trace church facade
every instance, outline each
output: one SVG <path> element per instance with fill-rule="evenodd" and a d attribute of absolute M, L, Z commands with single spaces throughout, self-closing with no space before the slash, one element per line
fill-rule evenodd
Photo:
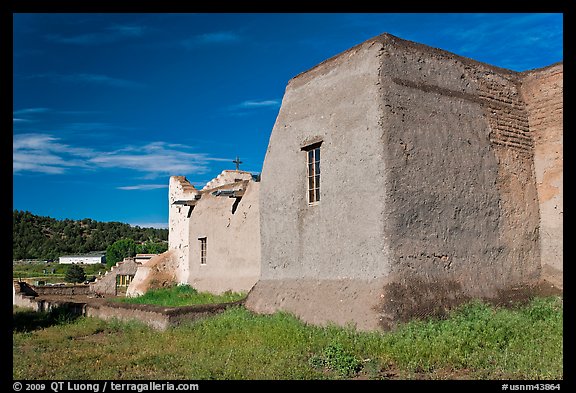
<path fill-rule="evenodd" d="M 245 306 L 256 313 L 290 312 L 312 324 L 352 324 L 362 330 L 385 330 L 413 317 L 442 314 L 454 306 L 474 298 L 503 301 L 545 286 L 563 289 L 563 259 L 563 159 L 562 155 L 563 63 L 527 72 L 513 72 L 385 34 L 360 44 L 289 80 L 269 142 L 260 183 L 245 171 L 225 171 L 201 190 L 197 190 L 182 176 L 170 177 L 170 246 L 166 255 L 153 258 L 133 282 L 133 295 L 141 293 L 154 274 L 166 281 L 187 283 L 204 292 L 249 291 Z"/>
<path fill-rule="evenodd" d="M 354 47 L 293 78 L 289 81 L 270 140 L 262 172 L 260 207 L 261 221 L 261 277 L 247 299 L 247 308 L 265 314 L 280 310 L 291 312 L 310 323 L 355 324 L 360 330 L 388 329 L 398 322 L 417 316 L 444 314 L 449 308 L 473 298 L 504 301 L 521 288 L 528 291 L 544 282 L 562 288 L 562 64 L 522 73 L 495 67 L 439 50 L 384 34 Z"/>

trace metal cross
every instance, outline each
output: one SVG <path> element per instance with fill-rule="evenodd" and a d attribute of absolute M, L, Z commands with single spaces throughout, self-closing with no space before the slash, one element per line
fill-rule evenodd
<path fill-rule="evenodd" d="M 239 168 L 239 165 L 244 162 L 240 161 L 239 157 L 237 155 L 236 160 L 232 161 L 232 162 L 236 164 L 236 169 L 238 172 Z"/>

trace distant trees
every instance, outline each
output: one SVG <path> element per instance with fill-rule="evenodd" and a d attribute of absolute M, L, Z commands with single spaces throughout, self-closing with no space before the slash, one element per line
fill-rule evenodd
<path fill-rule="evenodd" d="M 112 267 L 118 262 L 126 258 L 135 256 L 136 252 L 136 244 L 133 239 L 121 239 L 108 246 L 106 253 L 106 261 L 107 267 Z"/>
<path fill-rule="evenodd" d="M 149 240 L 141 244 L 136 244 L 133 239 L 120 239 L 115 242 L 106 249 L 106 263 L 107 267 L 112 267 L 118 262 L 123 260 L 124 258 L 133 257 L 139 253 L 159 254 L 168 250 L 168 245 L 165 243 L 153 242 Z"/>
<path fill-rule="evenodd" d="M 168 229 L 142 228 L 118 222 L 98 222 L 91 219 L 75 220 L 66 219 L 62 220 L 57 220 L 53 218 L 34 215 L 27 211 L 13 210 L 13 259 L 56 259 L 60 256 L 70 254 L 79 254 L 88 252 L 105 250 L 115 242 L 121 239 L 132 239 L 138 247 L 146 243 L 163 244 L 168 238 Z"/>
<path fill-rule="evenodd" d="M 138 245 L 137 243 L 136 248 L 136 253 L 151 254 L 159 254 L 165 252 L 168 248 L 168 244 L 165 242 L 153 242 L 150 240 Z"/>
<path fill-rule="evenodd" d="M 85 281 L 86 281 L 86 275 L 84 270 L 81 266 L 76 264 L 71 264 L 68 268 L 65 274 L 65 278 L 63 279 L 67 282 L 74 283 L 81 283 Z"/>

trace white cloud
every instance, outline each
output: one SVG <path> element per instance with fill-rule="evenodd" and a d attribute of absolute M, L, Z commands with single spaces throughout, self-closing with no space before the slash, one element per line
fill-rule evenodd
<path fill-rule="evenodd" d="M 136 38 L 144 35 L 145 29 L 144 27 L 135 25 L 114 25 L 106 28 L 102 31 L 89 33 L 65 36 L 57 34 L 47 35 L 45 37 L 48 41 L 56 43 L 72 45 L 97 45 L 106 44 L 130 38 Z"/>
<path fill-rule="evenodd" d="M 248 110 L 265 109 L 276 109 L 280 107 L 281 103 L 281 99 L 269 99 L 265 100 L 247 100 L 237 104 L 228 107 L 228 111 L 234 114 L 240 115 L 245 114 Z"/>
<path fill-rule="evenodd" d="M 134 145 L 111 151 L 100 150 L 75 146 L 61 142 L 59 138 L 46 134 L 20 134 L 13 137 L 13 173 L 34 172 L 49 174 L 58 174 L 67 173 L 73 169 L 91 170 L 108 169 L 131 170 L 143 173 L 150 177 L 162 175 L 185 174 L 202 174 L 209 171 L 209 163 L 213 161 L 231 161 L 228 159 L 211 157 L 204 153 L 191 153 L 189 147 L 184 145 L 161 142 L 154 142 L 139 146 Z M 129 186 L 122 189 L 136 189 L 136 187 L 151 189 L 161 185 Z"/>
<path fill-rule="evenodd" d="M 125 186 L 117 187 L 117 189 L 124 190 L 151 190 L 155 189 L 168 188 L 168 184 L 139 184 L 141 185 Z"/>
<path fill-rule="evenodd" d="M 60 139 L 44 134 L 20 134 L 13 137 L 13 173 L 24 172 L 36 172 L 48 174 L 60 174 L 65 172 L 70 168 L 74 167 L 87 168 L 86 158 L 95 154 L 91 149 L 81 148 L 71 146 L 57 142 Z"/>
<path fill-rule="evenodd" d="M 272 107 L 276 108 L 280 106 L 280 101 L 276 99 L 272 99 L 274 100 L 267 100 L 257 101 L 251 100 L 245 101 L 239 104 L 238 105 L 239 108 L 255 108 L 268 107 Z"/>
<path fill-rule="evenodd" d="M 198 46 L 202 45 L 221 44 L 225 44 L 237 42 L 241 40 L 241 36 L 237 33 L 228 31 L 223 31 L 217 32 L 203 34 L 194 36 L 188 39 L 181 41 L 183 46 L 188 49 L 192 49 Z"/>
<path fill-rule="evenodd" d="M 28 108 L 22 109 L 15 111 L 13 111 L 13 116 L 17 116 L 34 114 L 50 112 L 49 108 L 38 107 L 40 108 Z"/>
<path fill-rule="evenodd" d="M 65 82 L 79 84 L 88 84 L 109 86 L 114 87 L 139 89 L 145 87 L 145 84 L 130 80 L 112 77 L 106 75 L 85 73 L 67 74 L 46 73 L 42 74 L 37 74 L 26 76 L 23 79 L 47 79 L 47 80 L 60 83 Z"/>

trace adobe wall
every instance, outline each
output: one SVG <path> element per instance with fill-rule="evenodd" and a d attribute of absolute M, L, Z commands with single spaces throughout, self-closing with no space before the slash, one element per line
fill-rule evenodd
<path fill-rule="evenodd" d="M 189 236 L 189 216 L 191 207 L 179 204 L 174 204 L 175 201 L 187 201 L 192 200 L 201 193 L 183 176 L 171 176 L 169 180 L 169 195 L 168 199 L 169 209 L 169 250 L 174 250 L 172 257 L 175 258 L 174 271 L 178 283 L 187 283 L 189 272 L 188 270 L 189 264 L 189 246 L 188 242 Z"/>
<path fill-rule="evenodd" d="M 305 321 L 320 324 L 332 321 L 340 324 L 355 323 L 373 328 L 377 326 L 370 309 L 378 304 L 380 287 L 373 281 L 388 274 L 387 256 L 389 252 L 384 237 L 384 226 L 381 218 L 384 202 L 384 170 L 381 142 L 381 100 L 379 89 L 380 44 L 364 43 L 320 64 L 311 70 L 290 80 L 286 89 L 280 110 L 271 134 L 262 172 L 260 208 L 261 212 L 262 268 L 261 278 L 247 298 L 246 306 L 255 312 L 269 313 L 279 310 L 293 312 Z M 309 207 L 307 200 L 306 153 L 300 148 L 321 140 L 320 204 Z"/>
<path fill-rule="evenodd" d="M 528 118 L 534 141 L 534 159 L 540 214 L 540 242 L 543 279 L 561 288 L 563 287 L 563 64 L 556 64 L 548 67 L 523 73 L 521 91 L 527 104 Z"/>
<path fill-rule="evenodd" d="M 178 266 L 182 263 L 180 259 L 181 254 L 178 249 L 170 249 L 165 252 L 155 256 L 144 262 L 138 266 L 133 279 L 126 291 L 126 296 L 133 297 L 142 295 L 151 289 L 155 289 L 172 286 L 176 283 L 179 283 L 177 275 L 178 273 Z"/>
<path fill-rule="evenodd" d="M 99 278 L 94 282 L 89 284 L 90 291 L 101 295 L 116 296 L 116 281 L 118 275 L 135 275 L 140 263 L 135 262 L 135 260 L 131 258 L 126 258 L 122 261 L 119 261 L 116 265 L 112 266 L 110 270 L 106 271 L 105 275 Z"/>
<path fill-rule="evenodd" d="M 220 183 L 218 187 L 204 190 L 201 198 L 192 211 L 189 221 L 189 270 L 188 283 L 198 291 L 219 294 L 227 291 L 240 292 L 248 292 L 260 277 L 260 228 L 259 195 L 260 183 L 249 180 L 234 182 L 234 177 L 230 177 L 231 183 Z M 216 196 L 211 193 L 218 190 L 233 190 L 242 188 L 246 191 L 240 199 L 224 195 Z M 206 264 L 201 265 L 200 244 L 199 238 L 206 237 L 207 245 Z M 242 175 L 241 171 L 235 175 Z"/>
<path fill-rule="evenodd" d="M 88 304 L 84 310 L 84 314 L 89 317 L 94 317 L 106 320 L 118 320 L 126 322 L 135 321 L 145 324 L 155 329 L 162 331 L 181 324 L 199 320 L 225 311 L 228 307 L 232 307 L 241 304 L 241 302 L 227 303 L 212 305 L 198 305 L 178 307 L 167 307 L 144 304 L 117 303 L 108 301 L 103 303 L 96 303 Z"/>
<path fill-rule="evenodd" d="M 540 273 L 538 234 L 539 219 L 533 164 L 533 147 L 525 105 L 519 93 L 519 74 L 453 55 L 444 51 L 390 37 L 383 40 L 382 93 L 385 102 L 383 116 L 383 139 L 386 194 L 385 212 L 382 218 L 386 228 L 386 239 L 392 250 L 390 283 L 385 286 L 382 304 L 383 322 L 404 319 L 409 315 L 442 313 L 444 309 L 473 297 L 495 299 L 502 296 L 502 291 L 518 286 L 536 284 Z"/>
<path fill-rule="evenodd" d="M 352 323 L 361 330 L 390 329 L 397 322 L 417 316 L 441 315 L 449 308 L 473 297 L 496 301 L 511 299 L 511 291 L 526 294 L 539 281 L 540 269 L 538 197 L 533 162 L 534 148 L 525 104 L 520 93 L 520 74 L 384 34 L 359 45 L 292 79 L 288 84 L 264 162 L 261 193 L 262 277 L 247 298 L 246 306 L 256 312 L 290 311 L 311 324 Z M 301 147 L 321 139 L 321 202 L 316 206 L 307 206 L 305 160 Z"/>

